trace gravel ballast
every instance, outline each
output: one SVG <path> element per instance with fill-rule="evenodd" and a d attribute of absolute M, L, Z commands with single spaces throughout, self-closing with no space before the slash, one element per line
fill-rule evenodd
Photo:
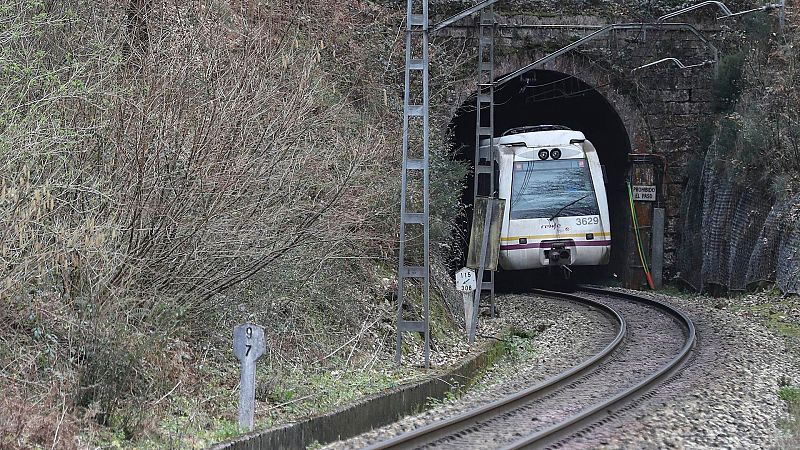
<path fill-rule="evenodd" d="M 720 306 L 720 300 L 703 297 L 675 297 L 658 294 L 645 294 L 673 305 L 686 312 L 695 323 L 698 341 L 696 349 L 682 370 L 605 425 L 596 426 L 582 438 L 572 439 L 566 444 L 571 448 L 715 448 L 795 448 L 789 437 L 781 434 L 777 424 L 786 417 L 786 406 L 777 394 L 779 383 L 799 383 L 797 356 L 787 352 L 782 339 L 748 318 Z M 522 330 L 544 330 L 529 341 L 536 350 L 533 358 L 523 360 L 512 358 L 504 359 L 489 371 L 484 381 L 460 398 L 437 406 L 425 412 L 344 442 L 333 443 L 329 448 L 358 448 L 478 406 L 531 385 L 576 364 L 599 350 L 613 338 L 614 330 L 609 318 L 582 305 L 532 296 L 508 295 L 498 299 L 504 314 L 501 319 L 483 320 L 479 332 L 485 336 L 511 325 Z"/>
<path fill-rule="evenodd" d="M 346 441 L 331 444 L 327 448 L 360 448 L 378 441 L 484 404 L 520 390 L 569 368 L 598 352 L 614 338 L 616 331 L 614 322 L 603 314 L 582 304 L 521 295 L 506 295 L 499 299 L 503 316 L 497 319 L 482 319 L 478 332 L 483 336 L 496 335 L 509 327 L 526 332 L 539 332 L 530 339 L 510 342 L 527 347 L 516 353 L 518 357 L 505 358 L 489 369 L 483 381 L 460 398 L 438 405 L 427 411 Z"/>
<path fill-rule="evenodd" d="M 797 383 L 800 369 L 796 356 L 787 352 L 783 340 L 761 325 L 724 308 L 720 300 L 706 297 L 675 297 L 658 294 L 648 294 L 653 298 L 670 303 L 688 314 L 696 326 L 698 343 L 694 354 L 680 373 L 653 391 L 653 395 L 616 421 L 594 430 L 592 438 L 582 443 L 587 449 L 602 446 L 612 448 L 795 448 L 780 431 L 777 424 L 786 415 L 786 406 L 777 394 L 781 380 Z"/>

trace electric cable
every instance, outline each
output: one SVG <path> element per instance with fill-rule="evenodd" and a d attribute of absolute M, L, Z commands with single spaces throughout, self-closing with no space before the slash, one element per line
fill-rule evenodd
<path fill-rule="evenodd" d="M 638 220 L 634 205 L 632 188 L 630 180 L 626 182 L 628 191 L 630 208 L 633 226 L 635 234 L 638 252 L 649 287 L 653 290 L 655 290 L 655 286 L 649 267 L 642 242 Z"/>

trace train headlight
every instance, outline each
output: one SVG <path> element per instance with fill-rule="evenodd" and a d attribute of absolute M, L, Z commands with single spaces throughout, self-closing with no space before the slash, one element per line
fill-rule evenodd
<path fill-rule="evenodd" d="M 562 156 L 562 153 L 560 149 L 556 148 L 555 148 L 551 150 L 549 154 L 552 159 L 557 160 Z"/>
<path fill-rule="evenodd" d="M 547 160 L 550 154 L 546 149 L 543 149 L 538 152 L 538 157 L 542 160 Z"/>

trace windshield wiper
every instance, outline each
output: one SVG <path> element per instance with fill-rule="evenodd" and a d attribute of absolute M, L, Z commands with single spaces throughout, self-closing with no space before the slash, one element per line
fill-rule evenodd
<path fill-rule="evenodd" d="M 562 212 L 568 207 L 588 197 L 591 194 L 587 194 L 565 205 L 558 210 L 549 220 L 554 220 Z"/>

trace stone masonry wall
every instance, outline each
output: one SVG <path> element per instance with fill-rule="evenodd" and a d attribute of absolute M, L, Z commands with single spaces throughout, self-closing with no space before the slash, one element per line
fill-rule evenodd
<path fill-rule="evenodd" d="M 669 62 L 632 72 L 635 67 L 667 57 L 678 58 L 685 66 L 713 60 L 716 51 L 696 35 L 684 30 L 632 29 L 612 32 L 562 56 L 541 68 L 572 75 L 593 87 L 605 97 L 614 108 L 626 126 L 633 153 L 652 153 L 663 156 L 666 163 L 665 192 L 667 220 L 665 242 L 665 280 L 675 275 L 675 253 L 680 238 L 679 233 L 681 196 L 688 178 L 688 163 L 692 152 L 701 152 L 699 133 L 701 125 L 707 121 L 712 110 L 712 84 L 715 66 L 711 64 L 689 69 L 680 69 Z M 529 15 L 505 16 L 497 14 L 498 38 L 496 45 L 496 75 L 500 76 L 522 67 L 555 50 L 597 30 L 608 23 L 608 18 L 584 16 L 542 18 Z M 471 38 L 475 32 L 475 24 L 467 21 L 445 30 L 445 36 L 452 38 Z M 466 84 L 463 90 L 462 100 L 474 91 L 474 85 Z M 718 30 L 706 28 L 700 32 L 710 40 Z"/>

